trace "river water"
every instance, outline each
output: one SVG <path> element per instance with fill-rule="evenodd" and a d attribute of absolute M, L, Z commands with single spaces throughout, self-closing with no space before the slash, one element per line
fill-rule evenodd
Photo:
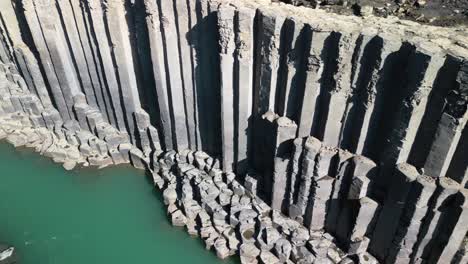
<path fill-rule="evenodd" d="M 101 170 L 91 169 L 83 169 L 71 172 L 67 172 L 59 165 L 44 157 L 25 149 L 15 150 L 12 146 L 2 142 L 0 146 L 0 242 L 6 242 L 16 247 L 21 264 L 155 264 L 188 263 L 194 264 L 227 263 L 239 263 L 233 258 L 224 261 L 217 259 L 213 252 L 206 251 L 200 239 L 190 237 L 183 229 L 172 227 L 167 219 L 161 197 L 154 189 L 144 173 L 127 166 L 112 167 Z"/>

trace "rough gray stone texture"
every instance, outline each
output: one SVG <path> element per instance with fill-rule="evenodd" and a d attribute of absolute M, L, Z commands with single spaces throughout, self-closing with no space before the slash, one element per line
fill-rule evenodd
<path fill-rule="evenodd" d="M 432 198 L 431 199 L 429 211 L 423 221 L 418 235 L 418 239 L 413 248 L 413 252 L 411 258 L 415 260 L 420 259 L 424 252 L 431 248 L 433 240 L 441 230 L 440 221 L 444 217 L 447 207 L 447 206 L 461 187 L 457 182 L 449 178 L 443 177 L 437 179 L 437 188 Z"/>
<path fill-rule="evenodd" d="M 54 2 L 50 1 L 34 1 L 38 21 L 41 27 L 45 42 L 50 56 L 50 60 L 54 66 L 55 73 L 60 86 L 61 91 L 70 115 L 73 116 L 73 112 L 71 111 L 73 104 L 73 97 L 81 91 L 76 71 L 74 68 L 69 46 L 68 47 L 66 37 L 64 34 L 64 30 L 59 22 L 60 18 L 54 7 Z"/>
<path fill-rule="evenodd" d="M 297 130 L 297 125 L 291 120 L 285 117 L 276 118 L 274 125 L 276 134 L 274 148 L 275 157 L 273 163 L 273 168 L 271 196 L 271 205 L 273 209 L 281 211 L 286 201 L 286 189 L 284 188 L 287 184 L 287 175 L 289 164 L 289 158 L 292 142 Z"/>
<path fill-rule="evenodd" d="M 151 49 L 151 59 L 153 67 L 153 76 L 154 76 L 159 114 L 161 133 L 163 138 L 164 146 L 168 149 L 173 149 L 172 134 L 172 128 L 169 105 L 169 92 L 167 89 L 166 72 L 164 60 L 164 53 L 162 49 Z M 155 1 L 147 0 L 145 2 L 145 7 L 148 14 L 146 19 L 148 30 L 149 42 L 150 46 L 163 47 L 162 36 L 159 17 L 159 11 Z"/>
<path fill-rule="evenodd" d="M 160 17 L 163 40 L 167 69 L 166 73 L 168 78 L 168 85 L 171 93 L 172 117 L 172 121 L 174 125 L 175 143 L 173 147 L 180 150 L 187 149 L 189 140 L 186 122 L 186 114 L 184 104 L 184 95 L 182 79 L 182 75 L 180 69 L 180 57 L 178 45 L 176 22 L 173 3 L 168 0 L 159 1 Z"/>
<path fill-rule="evenodd" d="M 336 44 L 331 44 L 337 46 L 336 54 L 334 54 L 336 62 L 335 71 L 331 73 L 332 77 L 326 82 L 322 84 L 328 106 L 321 110 L 323 111 L 320 120 L 320 125 L 318 133 L 326 145 L 336 147 L 340 146 L 340 137 L 342 129 L 342 120 L 344 117 L 346 110 L 346 103 L 351 92 L 350 82 L 351 76 L 351 69 L 353 66 L 352 60 L 353 54 L 352 50 L 354 50 L 357 42 L 358 34 L 350 27 L 348 32 L 348 29 L 341 31 L 334 36 Z"/>
<path fill-rule="evenodd" d="M 408 161 L 407 160 L 416 136 L 418 128 L 421 124 L 424 112 L 428 102 L 428 98 L 438 72 L 442 66 L 444 59 L 443 51 L 437 45 L 430 43 L 415 43 L 416 46 L 414 52 L 410 55 L 408 63 L 408 75 L 407 86 L 403 94 L 403 101 L 397 113 L 394 125 L 394 129 L 390 134 L 388 143 L 381 156 L 383 161 L 390 164 L 404 162 Z"/>
<path fill-rule="evenodd" d="M 431 250 L 427 255 L 423 255 L 423 258 L 428 259 L 434 263 L 449 263 L 453 259 L 457 252 L 465 237 L 468 230 L 468 224 L 467 226 L 468 216 L 468 211 L 465 203 L 458 206 L 454 205 L 449 212 L 449 214 L 444 222 L 443 230 L 439 234 Z"/>
<path fill-rule="evenodd" d="M 369 155 L 378 136 L 377 130 L 381 114 L 385 111 L 384 106 L 386 89 L 388 89 L 388 79 L 392 69 L 397 63 L 394 58 L 402 44 L 399 36 L 391 33 L 378 34 L 374 29 L 369 29 L 362 32 L 360 38 L 362 42 L 357 60 L 356 71 L 353 77 L 352 86 L 356 99 L 350 101 L 348 107 L 350 108 L 343 132 L 353 133 L 352 143 L 345 140 L 346 135 L 342 134 L 342 138 L 352 151 L 358 154 Z M 348 125 L 348 120 L 355 123 Z M 353 120 L 359 120 L 358 122 Z"/>
<path fill-rule="evenodd" d="M 307 54 L 306 62 L 305 83 L 304 92 L 299 118 L 299 126 L 298 137 L 305 137 L 311 135 L 317 130 L 318 111 L 315 110 L 318 109 L 320 103 L 319 98 L 321 90 L 320 87 L 320 79 L 324 70 L 327 57 L 326 56 L 327 49 L 324 49 L 327 40 L 330 36 L 330 32 L 313 31 L 312 33 L 312 40 L 309 54 Z M 308 24 L 307 27 L 311 27 Z"/>
<path fill-rule="evenodd" d="M 98 107 L 97 99 L 97 95 L 94 90 L 92 86 L 91 81 L 90 71 L 88 71 L 86 60 L 82 46 L 79 33 L 78 31 L 81 25 L 76 23 L 77 19 L 76 19 L 70 2 L 65 0 L 57 1 L 59 15 L 63 20 L 65 34 L 69 41 L 70 45 L 70 52 L 75 62 L 76 67 L 78 75 L 78 78 L 85 93 L 88 104 L 92 107 Z"/>
<path fill-rule="evenodd" d="M 464 129 L 468 119 L 468 110 L 467 106 L 468 102 L 468 62 L 463 62 L 456 80 L 457 88 L 450 92 L 448 96 L 448 102 L 443 113 L 436 132 L 435 137 L 424 167 L 428 174 L 437 177 L 441 177 L 445 176 L 449 167 L 461 138 Z"/>
<path fill-rule="evenodd" d="M 409 262 L 413 247 L 417 240 L 422 220 L 426 214 L 429 208 L 428 203 L 436 188 L 435 180 L 428 176 L 423 175 L 418 177 L 416 181 L 414 182 L 407 199 L 405 208 L 399 222 L 399 226 L 396 232 L 391 245 L 387 254 L 386 262 L 390 263 L 395 262 L 401 263 L 405 262 Z"/>
<path fill-rule="evenodd" d="M 234 100 L 234 83 L 233 79 L 235 42 L 234 22 L 235 16 L 235 8 L 231 6 L 224 6 L 224 5 L 219 8 L 218 15 L 219 38 L 220 52 L 220 63 L 221 81 L 220 85 L 221 93 L 222 139 L 223 145 L 222 149 L 223 157 L 223 170 L 228 171 L 232 171 L 234 166 L 235 152 L 234 154 L 235 136 L 235 128 L 234 115 L 235 111 Z"/>
<path fill-rule="evenodd" d="M 275 111 L 275 103 L 276 87 L 278 80 L 278 72 L 280 61 L 280 39 L 281 31 L 285 18 L 282 14 L 282 12 L 276 12 L 267 6 L 267 7 L 259 9 L 258 28 L 259 43 L 257 45 L 257 56 L 256 75 L 257 75 L 254 92 L 254 113 L 261 115 L 268 111 Z"/>
<path fill-rule="evenodd" d="M 30 27 L 31 35 L 35 44 L 38 54 L 39 52 L 40 62 L 43 66 L 44 71 L 50 87 L 50 89 L 57 107 L 61 114 L 64 120 L 72 119 L 73 115 L 70 114 L 69 110 L 67 105 L 56 74 L 52 62 L 51 57 L 48 50 L 38 18 L 35 11 L 34 2 L 31 0 L 29 1 L 23 1 L 24 14 L 29 27 Z"/>
<path fill-rule="evenodd" d="M 135 132 L 136 126 L 133 117 L 134 112 L 141 108 L 140 100 L 138 94 L 137 83 L 134 66 L 130 40 L 129 35 L 129 30 L 128 26 L 125 22 L 126 18 L 124 3 L 118 0 L 108 0 L 105 11 L 106 16 L 107 29 L 109 33 L 109 42 L 113 48 L 112 52 L 112 56 L 114 60 L 118 75 L 121 92 L 121 96 L 120 100 L 122 100 L 126 118 L 127 131 L 132 142 L 135 143 L 136 137 Z"/>
<path fill-rule="evenodd" d="M 175 0 L 175 7 L 174 11 L 177 16 L 175 19 L 177 22 L 177 27 L 179 39 L 180 60 L 181 68 L 181 75 L 183 83 L 184 102 L 186 114 L 186 121 L 188 136 L 188 145 L 190 149 L 197 149 L 197 141 L 198 133 L 196 125 L 196 99 L 194 91 L 194 84 L 192 60 L 192 52 L 190 40 L 186 35 L 193 27 L 191 21 L 197 19 L 189 12 L 189 8 L 194 8 L 193 3 L 182 0 Z"/>
<path fill-rule="evenodd" d="M 420 175 L 416 169 L 416 168 L 406 163 L 402 163 L 397 165 L 393 172 L 392 183 L 389 189 L 375 227 L 373 234 L 369 252 L 382 259 L 386 256 L 388 247 L 390 246 L 391 240 L 387 238 L 393 237 L 398 227 L 399 220 L 403 212 L 412 184 Z"/>
<path fill-rule="evenodd" d="M 112 52 L 109 38 L 106 29 L 104 19 L 104 12 L 100 3 L 98 0 L 90 0 L 85 2 L 89 11 L 89 21 L 90 27 L 93 31 L 94 35 L 96 38 L 97 48 L 99 51 L 99 55 L 102 65 L 104 79 L 107 84 L 110 99 L 116 120 L 116 128 L 122 131 L 126 131 L 127 129 L 125 121 L 124 109 L 120 99 L 120 94 L 119 81 L 118 81 L 112 56 Z"/>
<path fill-rule="evenodd" d="M 304 221 L 306 226 L 308 226 L 310 230 L 321 230 L 324 228 L 325 224 L 327 210 L 327 206 L 330 195 L 333 185 L 334 179 L 329 176 L 325 176 L 318 179 L 314 180 L 313 185 L 311 192 L 312 192 L 306 211 Z"/>
<path fill-rule="evenodd" d="M 130 162 L 137 168 L 149 170 L 157 186 L 165 190 L 170 222 L 204 239 L 206 248 L 213 249 L 221 259 L 240 252 L 243 260 L 253 262 L 350 263 L 351 259 L 366 263 L 387 262 L 409 263 L 430 262 L 449 263 L 467 258 L 462 243 L 466 233 L 464 212 L 467 175 L 467 85 L 468 31 L 463 28 L 436 28 L 394 18 L 350 17 L 263 0 L 147 0 L 135 1 L 113 0 L 17 0 L 4 0 L 0 5 L 0 137 L 17 146 L 31 146 L 71 170 L 78 165 L 99 167 Z M 350 255 L 332 244 L 333 239 Z M 72 151 L 63 151 L 67 143 Z"/>
<path fill-rule="evenodd" d="M 300 216 L 304 215 L 306 211 L 307 206 L 309 203 L 310 191 L 313 181 L 315 165 L 316 157 L 320 150 L 321 146 L 321 142 L 317 139 L 313 137 L 308 137 L 304 144 L 302 159 L 301 165 L 302 169 L 300 176 L 300 181 L 298 190 L 297 199 L 294 205 L 290 208 L 297 208 L 293 210 L 297 210 L 296 214 Z"/>

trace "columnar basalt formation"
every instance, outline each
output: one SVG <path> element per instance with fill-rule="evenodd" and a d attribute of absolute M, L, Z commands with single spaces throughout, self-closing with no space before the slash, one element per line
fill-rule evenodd
<path fill-rule="evenodd" d="M 0 137 L 17 146 L 31 147 L 71 170 L 77 165 L 103 167 L 113 164 L 129 163 L 150 173 L 166 204 L 170 221 L 177 226 L 184 226 L 191 235 L 198 236 L 222 258 L 237 254 L 247 263 L 467 263 L 468 207 L 467 203 L 468 33 L 467 28 L 438 28 L 392 18 L 351 17 L 261 0 L 249 1 L 235 0 L 5 0 L 0 3 Z"/>

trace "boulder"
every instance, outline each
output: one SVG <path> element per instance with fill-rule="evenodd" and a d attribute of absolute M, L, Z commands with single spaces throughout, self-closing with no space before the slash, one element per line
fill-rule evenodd
<path fill-rule="evenodd" d="M 258 263 L 258 260 L 257 259 L 260 254 L 260 250 L 253 244 L 249 243 L 245 243 L 240 246 L 239 256 L 240 255 L 241 262 L 244 263 L 254 264 Z"/>
<path fill-rule="evenodd" d="M 291 244 L 288 240 L 284 238 L 280 238 L 280 239 L 276 241 L 275 245 L 274 250 L 281 262 L 286 262 L 290 257 L 292 249 L 292 245 Z"/>

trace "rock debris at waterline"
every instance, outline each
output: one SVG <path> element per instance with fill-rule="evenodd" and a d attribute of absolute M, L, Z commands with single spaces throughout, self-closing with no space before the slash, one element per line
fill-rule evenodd
<path fill-rule="evenodd" d="M 78 165 L 102 168 L 114 164 L 128 163 L 153 175 L 155 186 L 162 191 L 171 224 L 185 227 L 190 234 L 198 236 L 222 259 L 237 253 L 244 263 L 464 263 L 467 259 L 467 170 L 468 33 L 466 28 L 438 28 L 392 18 L 344 16 L 262 0 L 251 1 L 207 0 L 80 0 L 7 0 L 0 2 L 0 136 L 16 146 L 31 147 L 71 170 Z"/>

